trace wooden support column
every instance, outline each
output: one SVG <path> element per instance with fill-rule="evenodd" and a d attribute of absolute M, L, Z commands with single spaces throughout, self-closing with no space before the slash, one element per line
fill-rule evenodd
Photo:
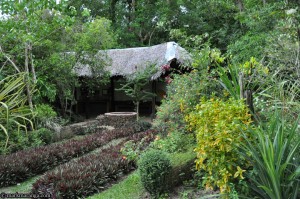
<path fill-rule="evenodd" d="M 76 103 L 75 107 L 76 105 L 75 109 L 75 113 L 78 114 L 79 114 L 79 103 L 81 96 L 81 91 L 79 87 L 76 87 L 75 90 L 75 97 Z"/>
<path fill-rule="evenodd" d="M 110 95 L 111 93 L 110 100 L 110 111 L 113 112 L 115 111 L 115 98 L 114 94 L 115 94 L 114 92 L 115 88 L 114 81 L 114 77 L 111 77 L 110 80 Z"/>
<path fill-rule="evenodd" d="M 152 99 L 152 103 L 151 114 L 151 118 L 154 119 L 156 111 L 156 96 L 153 96 Z M 156 94 L 156 80 L 153 80 L 152 83 L 152 93 Z"/>
<path fill-rule="evenodd" d="M 90 114 L 90 110 L 88 109 L 90 109 L 89 105 L 90 107 L 89 98 L 86 98 L 85 103 L 85 113 L 86 119 L 89 119 Z"/>

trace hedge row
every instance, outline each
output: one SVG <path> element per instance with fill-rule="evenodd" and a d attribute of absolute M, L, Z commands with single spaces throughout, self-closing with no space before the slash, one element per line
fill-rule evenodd
<path fill-rule="evenodd" d="M 81 139 L 72 139 L 62 143 L 56 143 L 49 145 L 21 151 L 8 155 L 4 156 L 0 156 L 0 187 L 2 187 L 17 184 L 15 183 L 21 182 L 31 177 L 44 172 L 55 167 L 60 164 L 67 162 L 71 159 L 79 156 L 95 149 L 105 144 L 114 139 L 128 136 L 134 133 L 134 131 L 131 127 L 126 129 L 117 129 L 110 131 L 105 131 L 86 136 Z"/>
<path fill-rule="evenodd" d="M 134 164 L 121 156 L 120 149 L 126 141 L 124 141 L 116 146 L 115 145 L 94 154 L 89 154 L 82 157 L 59 166 L 54 170 L 48 172 L 35 182 L 33 185 L 32 193 L 37 194 L 52 194 L 53 197 L 57 198 L 82 198 L 91 195 L 104 189 L 107 183 L 117 179 L 122 174 L 127 173 L 134 168 Z M 139 141 L 144 138 L 148 144 L 154 139 L 154 131 L 148 131 L 129 136 L 126 140 L 130 140 Z"/>

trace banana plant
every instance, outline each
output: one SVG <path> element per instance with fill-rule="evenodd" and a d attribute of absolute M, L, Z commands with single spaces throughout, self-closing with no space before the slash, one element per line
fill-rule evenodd
<path fill-rule="evenodd" d="M 8 76 L 0 81 L 0 132 L 4 133 L 6 139 L 4 148 L 6 149 L 8 145 L 10 133 L 11 130 L 16 129 L 19 133 L 21 128 L 23 128 L 27 134 L 27 125 L 33 127 L 33 123 L 30 119 L 32 115 L 30 108 L 26 104 L 27 100 L 24 94 L 24 88 L 26 85 L 24 80 L 26 73 L 19 73 L 14 75 Z"/>

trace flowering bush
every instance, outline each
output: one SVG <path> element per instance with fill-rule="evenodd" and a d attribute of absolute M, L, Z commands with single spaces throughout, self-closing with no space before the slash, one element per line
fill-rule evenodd
<path fill-rule="evenodd" d="M 202 98 L 201 102 L 196 107 L 194 111 L 188 114 L 185 118 L 189 125 L 190 130 L 195 131 L 197 138 L 197 146 L 195 150 L 197 154 L 196 166 L 198 170 L 202 169 L 205 171 L 204 178 L 204 183 L 207 188 L 212 188 L 215 186 L 219 187 L 222 193 L 228 193 L 230 190 L 229 184 L 236 178 L 243 179 L 243 172 L 246 171 L 241 168 L 246 164 L 242 157 L 238 155 L 238 147 L 244 142 L 242 132 L 246 132 L 248 126 L 251 122 L 251 117 L 246 106 L 242 100 L 238 100 L 230 99 L 226 101 L 216 98 L 212 98 L 209 100 Z"/>

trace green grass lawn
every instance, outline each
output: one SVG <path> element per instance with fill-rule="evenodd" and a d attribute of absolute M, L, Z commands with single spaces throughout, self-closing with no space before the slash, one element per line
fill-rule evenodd
<path fill-rule="evenodd" d="M 107 190 L 95 195 L 88 198 L 89 199 L 121 199 L 119 198 L 126 199 L 136 199 L 140 198 L 143 193 L 145 193 L 145 191 L 141 183 L 140 177 L 137 170 L 132 173 L 126 179 L 112 186 L 112 187 Z"/>
<path fill-rule="evenodd" d="M 32 178 L 31 178 L 24 182 L 20 183 L 17 185 L 12 186 L 8 187 L 0 188 L 0 193 L 4 192 L 7 193 L 17 193 L 15 192 L 22 193 L 29 193 L 31 192 L 32 184 L 41 176 L 36 176 Z"/>

